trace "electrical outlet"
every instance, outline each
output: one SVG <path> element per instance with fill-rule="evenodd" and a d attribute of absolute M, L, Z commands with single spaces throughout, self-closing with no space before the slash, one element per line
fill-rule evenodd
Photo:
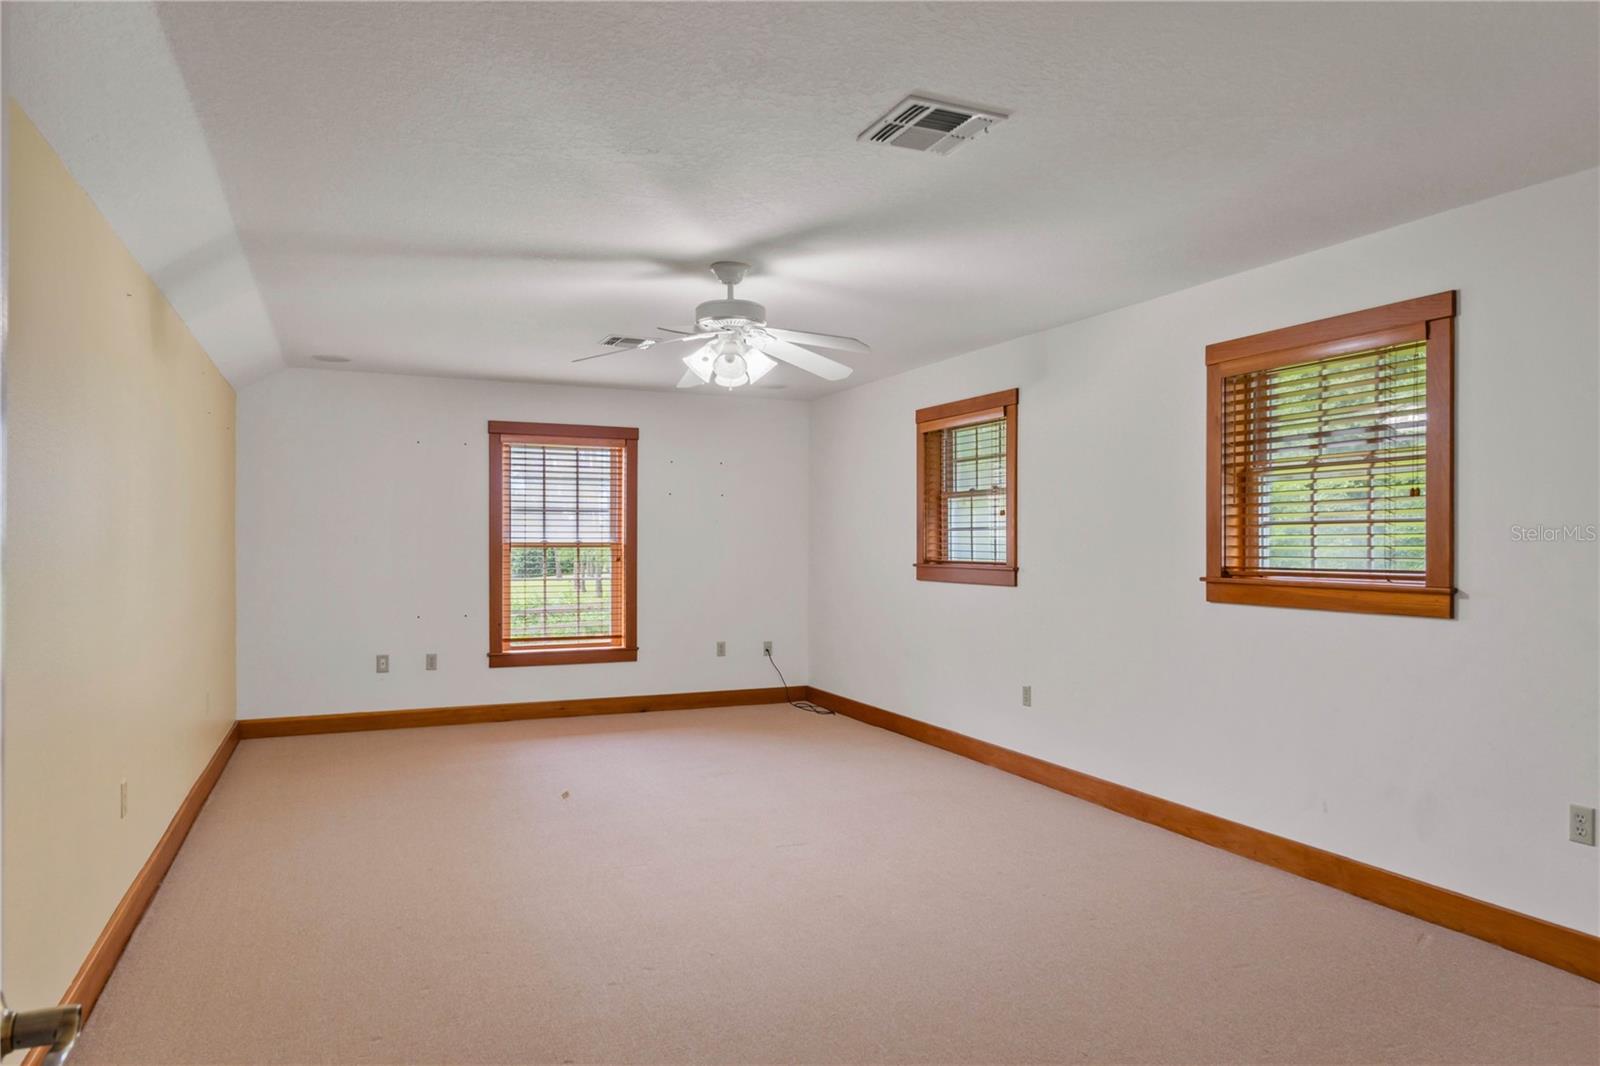
<path fill-rule="evenodd" d="M 1596 846 L 1596 808 L 1576 805 L 1571 805 L 1569 809 L 1569 840 L 1590 846 Z"/>
<path fill-rule="evenodd" d="M 1031 685 L 1024 685 L 1022 688 L 1022 705 L 1025 707 L 1032 707 L 1032 692 Z"/>
<path fill-rule="evenodd" d="M 425 670 L 430 671 L 436 671 L 438 666 L 438 658 L 437 653 L 425 653 Z"/>
<path fill-rule="evenodd" d="M 119 796 L 119 819 L 125 819 L 128 812 L 128 784 L 126 778 L 120 781 Z"/>
<path fill-rule="evenodd" d="M 716 657 L 726 657 L 726 641 L 716 641 Z"/>
<path fill-rule="evenodd" d="M 763 642 L 763 654 L 767 657 L 771 658 L 773 650 L 773 642 L 769 640 Z"/>
<path fill-rule="evenodd" d="M 388 654 L 381 654 L 376 656 L 376 672 L 381 673 L 388 673 L 390 667 Z"/>

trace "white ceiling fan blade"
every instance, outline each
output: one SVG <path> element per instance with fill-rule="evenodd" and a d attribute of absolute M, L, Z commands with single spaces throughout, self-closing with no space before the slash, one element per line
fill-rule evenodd
<path fill-rule="evenodd" d="M 648 339 L 639 345 L 628 347 L 623 347 L 589 356 L 577 358 L 571 361 L 575 363 L 630 351 L 640 351 L 664 345 L 678 344 L 693 341 L 701 341 L 716 337 L 717 333 L 689 334 L 662 339 Z"/>
<path fill-rule="evenodd" d="M 831 382 L 841 380 L 852 372 L 852 368 L 827 357 L 798 346 L 771 334 L 769 330 L 769 334 L 758 341 L 759 348 L 771 357 L 788 363 Z"/>
<path fill-rule="evenodd" d="M 771 335 L 794 344 L 801 344 L 841 351 L 855 352 L 865 354 L 870 352 L 870 347 L 859 339 L 848 337 L 779 328 L 768 326 L 765 331 Z"/>
<path fill-rule="evenodd" d="M 683 376 L 678 382 L 676 387 L 681 389 L 686 388 L 698 387 L 704 383 L 693 370 L 686 370 Z"/>

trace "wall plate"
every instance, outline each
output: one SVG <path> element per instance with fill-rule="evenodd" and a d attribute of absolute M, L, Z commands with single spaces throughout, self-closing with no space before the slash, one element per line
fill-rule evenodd
<path fill-rule="evenodd" d="M 1569 840 L 1589 846 L 1596 846 L 1595 808 L 1576 805 L 1571 805 L 1569 809 Z"/>

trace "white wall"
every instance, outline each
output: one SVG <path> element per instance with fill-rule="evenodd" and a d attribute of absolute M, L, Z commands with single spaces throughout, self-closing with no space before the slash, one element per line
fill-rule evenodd
<path fill-rule="evenodd" d="M 738 396 L 624 391 L 290 369 L 244 388 L 238 396 L 238 671 L 240 718 L 768 686 L 778 680 L 759 648 L 769 638 L 791 684 L 807 680 L 808 412 L 802 403 Z M 491 669 L 487 668 L 487 423 L 490 419 L 636 426 L 640 430 L 639 573 L 639 659 L 634 663 Z M 391 654 L 391 674 L 375 673 L 374 655 Z M 439 670 L 424 673 L 423 657 L 438 651 Z M 726 659 L 713 654 L 718 639 L 729 642 Z"/>
<path fill-rule="evenodd" d="M 1600 799 L 1597 763 L 1597 544 L 1517 541 L 1511 526 L 1596 524 L 1597 516 L 1597 241 L 1597 172 L 1589 171 L 834 395 L 812 404 L 811 682 L 817 686 L 1575 928 L 1600 929 L 1597 850 L 1566 841 L 1567 805 Z M 1205 344 L 1450 288 L 1458 289 L 1458 619 L 1445 622 L 1204 603 Z M 914 581 L 914 410 L 1010 386 L 1020 386 L 1020 585 L 1014 589 Z M 1020 707 L 1021 684 L 1034 685 L 1034 707 Z"/>

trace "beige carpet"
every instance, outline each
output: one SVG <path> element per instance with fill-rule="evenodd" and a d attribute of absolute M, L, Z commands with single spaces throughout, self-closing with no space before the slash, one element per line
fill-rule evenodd
<path fill-rule="evenodd" d="M 127 951 L 86 1031 L 76 1063 L 945 1062 L 1595 1062 L 1600 1056 L 1600 985 L 1187 840 L 861 723 L 776 706 L 249 741 L 242 743 Z"/>

